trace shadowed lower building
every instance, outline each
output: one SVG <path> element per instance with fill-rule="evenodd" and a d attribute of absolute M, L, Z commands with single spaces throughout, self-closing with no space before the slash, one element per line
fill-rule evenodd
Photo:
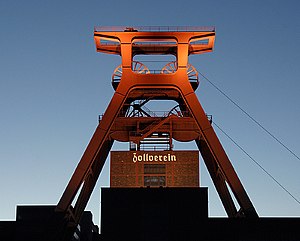
<path fill-rule="evenodd" d="M 101 240 L 106 241 L 204 241 L 300 241 L 300 235 L 299 229 L 300 225 L 300 218 L 225 218 L 208 217 L 208 192 L 207 188 L 198 188 L 194 187 L 186 188 L 175 187 L 171 188 L 166 187 L 154 188 L 145 187 L 139 188 L 113 188 L 101 188 Z"/>

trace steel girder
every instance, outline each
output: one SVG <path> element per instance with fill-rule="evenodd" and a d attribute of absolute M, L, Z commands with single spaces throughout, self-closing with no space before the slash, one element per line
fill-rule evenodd
<path fill-rule="evenodd" d="M 74 229 L 78 223 L 97 181 L 114 141 L 110 133 L 118 117 L 124 117 L 130 103 L 135 100 L 148 99 L 171 99 L 177 101 L 181 110 L 187 111 L 196 124 L 195 131 L 201 135 L 195 140 L 204 160 L 220 198 L 229 217 L 258 217 L 255 209 L 220 142 L 197 97 L 187 75 L 188 55 L 193 54 L 212 51 L 214 39 L 214 32 L 205 33 L 183 32 L 146 33 L 136 32 L 107 32 L 103 33 L 95 32 L 95 39 L 98 52 L 120 54 L 122 58 L 122 73 L 119 84 L 115 85 L 116 90 L 83 155 L 62 196 L 56 208 L 56 212 L 65 213 L 65 218 L 69 223 L 70 230 Z M 131 68 L 132 58 L 141 51 L 147 54 L 147 47 L 150 54 L 164 54 L 167 50 L 160 44 L 158 48 L 151 46 L 144 45 L 140 48 L 132 42 L 138 41 L 161 41 L 170 39 L 177 42 L 176 47 L 172 46 L 171 54 L 177 55 L 177 69 L 174 73 L 164 74 L 154 74 L 150 73 L 144 74 L 135 73 Z M 208 46 L 191 46 L 190 41 L 208 38 Z M 99 44 L 101 38 L 112 40 L 120 45 L 116 46 Z M 145 97 L 146 90 L 158 90 L 156 94 Z M 230 190 L 233 194 L 240 207 L 239 212 L 235 206 Z M 162 126 L 156 126 L 157 130 Z M 150 129 L 147 134 L 151 133 Z M 74 207 L 71 205 L 75 202 Z"/>

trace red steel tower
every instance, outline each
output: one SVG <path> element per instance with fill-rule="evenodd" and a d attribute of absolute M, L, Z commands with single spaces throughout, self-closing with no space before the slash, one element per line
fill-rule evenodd
<path fill-rule="evenodd" d="M 188 61 L 189 55 L 200 54 L 213 51 L 215 36 L 215 28 L 205 27 L 121 27 L 117 28 L 111 27 L 95 27 L 94 36 L 97 52 L 120 55 L 122 62 L 115 70 L 112 76 L 112 84 L 115 92 L 88 145 L 56 208 L 56 212 L 64 212 L 69 223 L 75 226 L 78 222 L 86 206 L 104 164 L 115 140 L 130 143 L 130 150 L 137 152 L 142 150 L 145 146 L 153 144 L 159 145 L 163 144 L 167 146 L 165 150 L 173 151 L 173 140 L 188 142 L 195 141 L 226 211 L 228 217 L 257 217 L 257 213 L 218 138 L 209 119 L 205 113 L 194 91 L 199 86 L 198 72 Z M 166 64 L 159 70 L 154 71 L 148 68 L 146 63 L 136 61 L 135 57 L 141 55 L 171 55 L 176 59 Z M 153 100 L 157 101 L 170 100 L 174 101 L 178 104 L 162 115 L 156 115 L 144 109 L 145 105 Z M 234 200 L 236 200 L 240 208 L 236 207 Z M 71 203 L 75 203 L 74 208 Z"/>

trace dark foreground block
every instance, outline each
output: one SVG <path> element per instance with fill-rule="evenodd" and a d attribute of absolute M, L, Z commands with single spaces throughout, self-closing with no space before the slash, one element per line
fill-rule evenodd
<path fill-rule="evenodd" d="M 101 235 L 103 241 L 201 241 L 300 241 L 300 218 L 208 218 L 208 201 L 206 188 L 102 188 L 101 209 Z"/>
<path fill-rule="evenodd" d="M 44 239 L 44 234 L 46 229 L 51 230 L 51 225 L 55 226 L 55 230 L 57 228 L 53 222 L 50 222 L 54 214 L 54 210 L 55 206 L 17 206 L 16 221 L 6 222 L 0 222 L 0 240 L 15 241 L 38 241 Z"/>
<path fill-rule="evenodd" d="M 73 232 L 68 235 L 66 235 L 68 222 L 67 224 L 64 218 L 64 213 L 58 213 L 54 211 L 56 206 L 17 206 L 17 214 L 16 221 L 4 221 L 0 222 L 0 241 L 56 241 L 60 240 L 67 241 L 71 241 L 68 237 L 66 240 L 65 236 L 71 237 L 72 241 L 99 241 L 100 240 L 98 227 L 93 224 L 91 212 L 85 211 L 82 216 L 79 224 L 73 236 Z"/>
<path fill-rule="evenodd" d="M 201 230 L 201 224 L 207 222 L 208 214 L 208 207 L 207 188 L 102 188 L 101 201 L 101 234 L 105 240 L 157 240 L 174 240 L 175 236 L 181 235 L 183 230 L 185 230 L 185 238 L 193 232 Z"/>

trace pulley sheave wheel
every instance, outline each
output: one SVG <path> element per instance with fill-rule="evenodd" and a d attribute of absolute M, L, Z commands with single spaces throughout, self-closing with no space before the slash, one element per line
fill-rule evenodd
<path fill-rule="evenodd" d="M 192 65 L 188 63 L 187 66 L 187 72 L 188 78 L 190 82 L 193 89 L 196 90 L 199 85 L 198 72 Z M 174 61 L 170 62 L 163 67 L 161 71 L 161 74 L 171 74 L 176 72 L 178 67 L 177 65 L 177 61 Z"/>
<path fill-rule="evenodd" d="M 168 113 L 168 116 L 173 115 L 180 117 L 183 117 L 184 116 L 181 110 L 179 105 L 174 106 Z"/>
<path fill-rule="evenodd" d="M 132 71 L 139 74 L 149 74 L 150 72 L 150 70 L 142 63 L 137 61 L 133 61 L 132 64 Z M 115 90 L 120 82 L 122 75 L 122 65 L 120 65 L 116 67 L 112 76 L 112 85 Z"/>

